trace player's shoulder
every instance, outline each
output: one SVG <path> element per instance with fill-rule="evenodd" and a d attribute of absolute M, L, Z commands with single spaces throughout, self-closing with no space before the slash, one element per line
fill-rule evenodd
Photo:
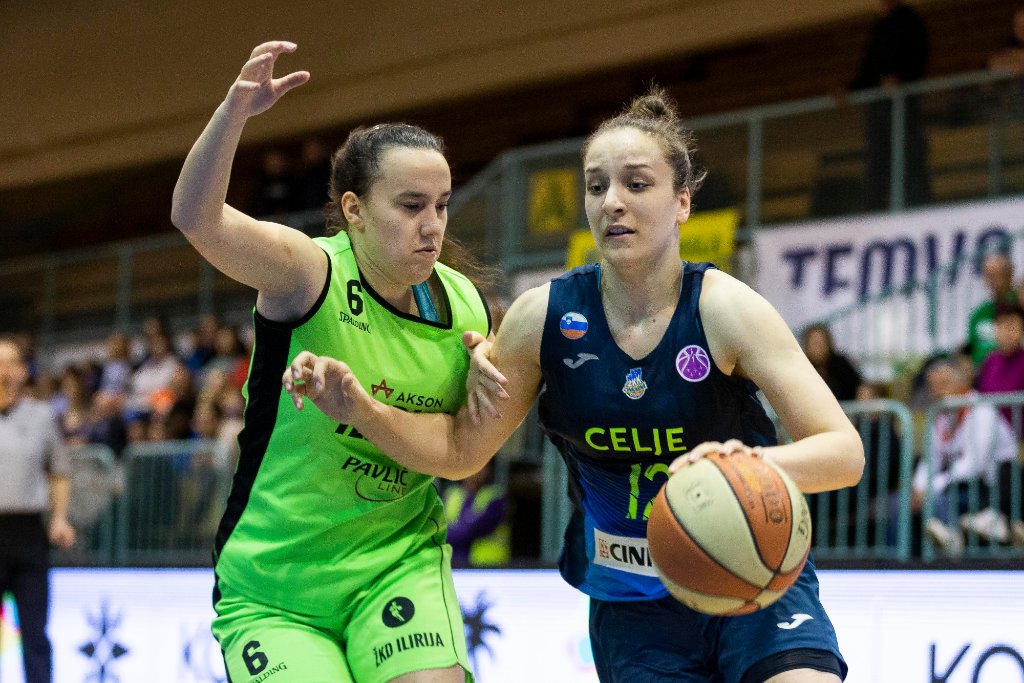
<path fill-rule="evenodd" d="M 527 290 L 516 298 L 505 315 L 499 330 L 499 334 L 506 338 L 515 346 L 536 350 L 539 346 L 547 312 L 550 289 L 550 283 L 545 283 Z"/>

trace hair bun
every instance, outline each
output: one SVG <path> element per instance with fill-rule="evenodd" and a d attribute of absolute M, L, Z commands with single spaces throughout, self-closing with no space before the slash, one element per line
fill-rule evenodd
<path fill-rule="evenodd" d="M 638 118 L 665 119 L 671 122 L 676 122 L 679 117 L 674 104 L 669 97 L 664 89 L 659 87 L 652 87 L 648 93 L 634 98 L 627 109 L 627 114 Z"/>

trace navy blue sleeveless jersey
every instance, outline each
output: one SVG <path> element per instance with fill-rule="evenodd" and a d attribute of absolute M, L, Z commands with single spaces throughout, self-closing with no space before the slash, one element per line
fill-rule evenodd
<path fill-rule="evenodd" d="M 599 292 L 600 266 L 592 264 L 580 267 L 552 281 L 540 352 L 543 386 L 539 399 L 539 422 L 567 463 L 574 511 L 566 532 L 560 567 L 564 579 L 590 596 L 606 600 L 647 600 L 668 595 L 650 561 L 646 543 L 646 526 L 653 499 L 668 477 L 668 464 L 703 442 L 738 438 L 748 445 L 775 445 L 775 430 L 756 396 L 756 388 L 751 382 L 724 375 L 711 358 L 698 307 L 703 275 L 712 264 L 684 263 L 679 302 L 663 337 L 649 355 L 636 361 L 619 348 L 612 337 Z"/>

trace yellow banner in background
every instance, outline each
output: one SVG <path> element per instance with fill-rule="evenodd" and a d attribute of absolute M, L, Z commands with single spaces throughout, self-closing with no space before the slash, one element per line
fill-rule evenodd
<path fill-rule="evenodd" d="M 529 175 L 529 205 L 528 230 L 531 235 L 549 235 L 563 233 L 578 224 L 578 196 L 576 171 L 574 167 L 562 167 L 535 171 Z"/>
<path fill-rule="evenodd" d="M 686 223 L 680 225 L 680 258 L 691 262 L 709 261 L 728 272 L 734 251 L 735 241 L 735 233 L 739 223 L 739 213 L 732 208 L 694 214 Z M 579 230 L 570 235 L 566 258 L 566 269 L 597 261 L 598 257 L 594 241 L 589 230 Z"/>

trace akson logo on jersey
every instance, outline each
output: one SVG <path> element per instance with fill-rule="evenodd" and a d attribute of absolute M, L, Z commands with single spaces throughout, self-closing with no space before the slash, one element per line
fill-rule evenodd
<path fill-rule="evenodd" d="M 630 573 L 655 577 L 657 573 L 651 560 L 646 539 L 620 536 L 607 533 L 595 528 L 595 551 L 593 560 L 594 564 Z"/>
<path fill-rule="evenodd" d="M 646 393 L 647 385 L 642 378 L 642 368 L 632 368 L 627 374 L 625 383 L 622 390 L 630 399 L 636 400 L 642 397 Z"/>
<path fill-rule="evenodd" d="M 567 312 L 561 317 L 559 325 L 561 334 L 568 339 L 574 340 L 582 338 L 586 333 L 588 329 L 588 322 L 586 317 L 580 313 L 576 312 Z"/>
<path fill-rule="evenodd" d="M 399 408 L 412 412 L 418 412 L 416 408 L 425 409 L 435 408 L 439 410 L 443 408 L 444 398 L 411 393 L 407 392 L 388 385 L 386 378 L 382 378 L 380 383 L 370 385 L 373 397 L 378 397 L 379 392 L 384 394 L 382 401 Z M 399 394 L 391 401 L 392 395 L 396 390 Z"/>

